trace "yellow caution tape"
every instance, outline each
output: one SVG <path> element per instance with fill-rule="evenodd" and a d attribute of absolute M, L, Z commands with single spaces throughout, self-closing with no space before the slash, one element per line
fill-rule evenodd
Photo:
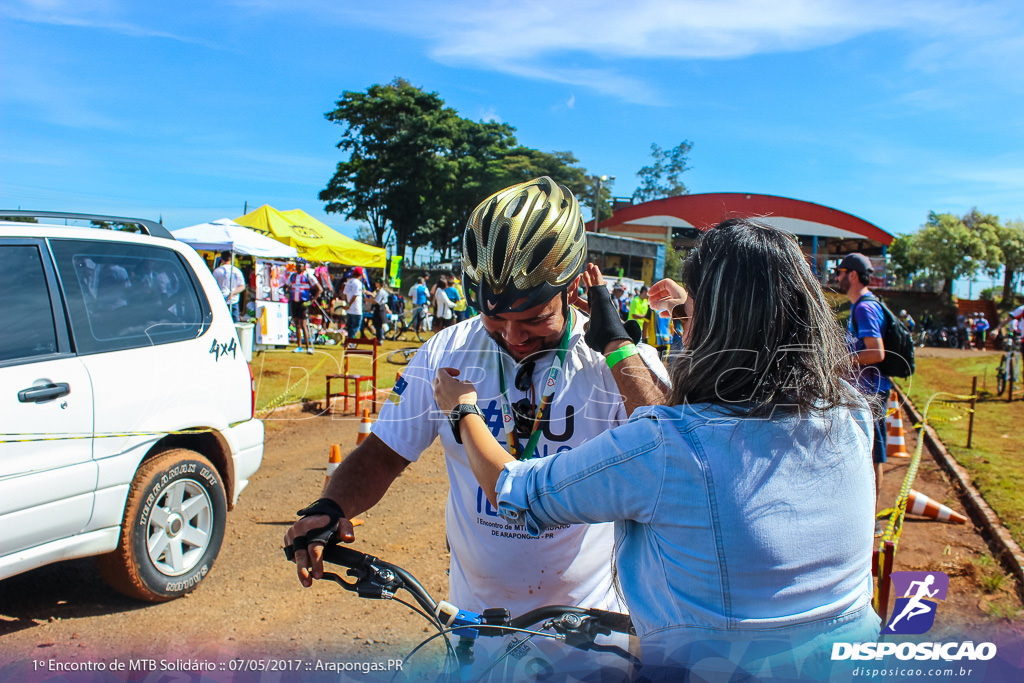
<path fill-rule="evenodd" d="M 8 433 L 0 434 L 0 443 L 18 443 L 85 439 L 118 438 L 141 436 L 157 436 L 195 434 L 213 432 L 212 428 L 177 430 L 165 431 L 138 431 L 128 432 L 88 433 L 43 434 L 35 433 Z"/>
<path fill-rule="evenodd" d="M 958 395 L 945 392 L 937 392 L 930 397 L 922 414 L 921 422 L 914 425 L 914 429 L 918 430 L 917 444 L 903 481 L 888 524 L 879 544 L 879 572 L 882 571 L 883 552 L 885 543 L 891 541 L 894 545 L 894 553 L 901 535 L 911 488 L 916 475 L 923 450 L 924 442 L 922 436 L 924 424 L 942 421 L 952 422 L 961 419 L 973 410 L 945 402 L 938 403 L 951 406 L 963 411 L 963 414 L 953 418 L 930 418 L 929 413 L 934 402 L 940 396 L 957 400 L 969 400 L 977 397 L 973 395 Z"/>

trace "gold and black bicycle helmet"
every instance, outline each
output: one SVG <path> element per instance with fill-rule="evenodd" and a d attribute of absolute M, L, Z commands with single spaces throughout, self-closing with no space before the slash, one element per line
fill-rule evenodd
<path fill-rule="evenodd" d="M 493 316 L 509 312 L 517 313 L 546 302 L 560 293 L 565 293 L 584 266 L 586 255 L 586 233 L 578 202 L 569 190 L 545 176 L 501 190 L 478 205 L 469 218 L 463 238 L 464 290 L 473 305 L 484 314 Z"/>

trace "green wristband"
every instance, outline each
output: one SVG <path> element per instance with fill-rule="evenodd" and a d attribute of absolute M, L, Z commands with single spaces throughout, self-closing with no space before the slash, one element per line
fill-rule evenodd
<path fill-rule="evenodd" d="M 630 343 L 606 355 L 606 360 L 607 364 L 610 369 L 626 358 L 637 354 L 638 350 L 634 344 Z"/>

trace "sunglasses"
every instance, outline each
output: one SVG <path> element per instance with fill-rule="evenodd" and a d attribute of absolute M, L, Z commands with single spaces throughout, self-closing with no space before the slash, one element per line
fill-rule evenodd
<path fill-rule="evenodd" d="M 530 360 L 523 363 L 519 368 L 516 374 L 514 384 L 517 390 L 523 392 L 532 391 L 533 386 L 532 381 L 532 376 L 535 366 L 535 362 Z"/>
<path fill-rule="evenodd" d="M 518 439 L 528 439 L 532 432 L 537 408 L 534 395 L 532 377 L 535 366 L 535 361 L 525 361 L 519 368 L 516 374 L 514 384 L 517 390 L 523 392 L 529 392 L 530 396 L 520 399 L 511 405 L 514 421 L 514 433 Z"/>
<path fill-rule="evenodd" d="M 517 439 L 526 440 L 530 437 L 533 431 L 535 416 L 536 418 L 537 405 L 528 398 L 525 397 L 511 404 L 514 424 L 514 432 Z"/>

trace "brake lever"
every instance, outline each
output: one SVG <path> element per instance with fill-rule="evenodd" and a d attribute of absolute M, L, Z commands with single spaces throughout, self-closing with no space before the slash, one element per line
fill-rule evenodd
<path fill-rule="evenodd" d="M 564 636 L 564 643 L 568 646 L 584 651 L 601 652 L 611 653 L 631 661 L 639 666 L 639 660 L 633 655 L 618 645 L 606 645 L 595 643 L 596 635 L 611 635 L 612 629 L 601 623 L 600 618 L 594 615 L 566 614 L 549 622 L 550 627 L 557 632 Z"/>
<path fill-rule="evenodd" d="M 397 591 L 406 587 L 401 578 L 383 562 L 373 556 L 366 555 L 358 565 L 348 569 L 346 574 L 356 580 L 352 582 L 346 581 L 336 574 L 325 571 L 323 576 L 337 583 L 347 590 L 354 592 L 360 597 L 370 599 L 392 599 Z"/>

